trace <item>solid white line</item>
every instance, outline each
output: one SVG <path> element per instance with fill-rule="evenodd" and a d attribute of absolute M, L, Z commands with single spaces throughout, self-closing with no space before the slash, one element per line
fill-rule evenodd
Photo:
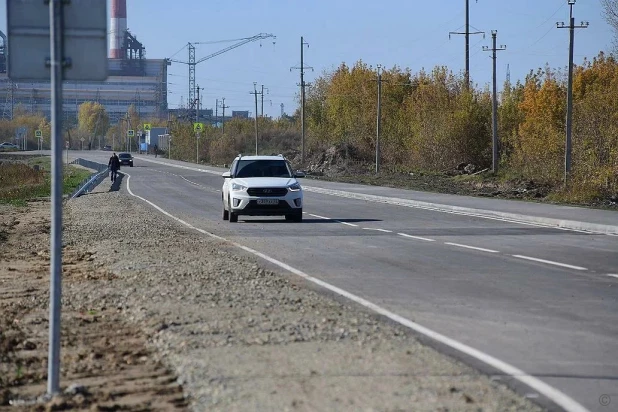
<path fill-rule="evenodd" d="M 330 220 L 329 218 L 322 216 L 313 214 L 309 214 L 309 215 L 317 218 L 326 220 Z"/>
<path fill-rule="evenodd" d="M 499 253 L 499 251 L 483 248 L 472 246 L 461 244 L 449 242 L 445 242 L 446 245 L 450 245 L 463 248 L 481 251 L 492 253 Z"/>
<path fill-rule="evenodd" d="M 611 277 L 618 278 L 618 274 L 608 274 L 607 276 Z"/>
<path fill-rule="evenodd" d="M 127 190 L 133 196 L 147 203 L 165 215 L 188 227 L 208 236 L 224 241 L 263 259 L 307 280 L 342 296 L 398 323 L 467 355 L 473 357 L 529 386 L 569 412 L 589 412 L 582 405 L 557 389 L 511 365 L 479 350 L 434 331 L 340 288 L 305 273 L 285 263 L 275 259 L 258 251 L 198 228 L 172 215 L 153 203 L 133 193 L 130 188 L 130 175 L 124 173 L 128 176 L 127 183 Z"/>
<path fill-rule="evenodd" d="M 436 241 L 433 239 L 416 236 L 410 235 L 403 233 L 399 233 L 397 234 L 403 237 L 420 240 L 431 242 L 432 242 Z"/>
<path fill-rule="evenodd" d="M 350 223 L 337 220 L 335 220 L 336 222 L 349 226 L 354 227 L 358 227 L 358 225 Z"/>
<path fill-rule="evenodd" d="M 584 271 L 588 270 L 587 268 L 571 265 L 558 262 L 552 261 L 521 255 L 511 255 L 514 257 L 528 260 L 558 266 L 576 270 Z"/>
<path fill-rule="evenodd" d="M 376 228 L 368 228 L 364 227 L 363 230 L 367 230 L 378 231 L 386 233 L 392 233 L 392 231 L 384 229 Z"/>

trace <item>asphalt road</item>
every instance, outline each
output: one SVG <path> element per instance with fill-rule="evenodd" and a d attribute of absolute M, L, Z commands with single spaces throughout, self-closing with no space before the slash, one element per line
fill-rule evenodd
<path fill-rule="evenodd" d="M 408 199 L 435 195 L 399 190 L 303 180 L 305 191 L 304 223 L 285 223 L 283 218 L 241 218 L 235 225 L 221 219 L 221 176 L 140 160 L 138 155 L 133 168 L 123 167 L 121 171 L 129 173 L 131 191 L 192 225 L 257 250 L 302 271 L 379 305 L 395 313 L 510 364 L 563 392 L 591 411 L 618 411 L 618 237 L 541 227 L 491 219 L 435 211 L 319 193 L 322 188 Z M 503 207 L 523 212 L 528 204 L 437 195 L 445 203 L 474 202 L 474 207 L 489 209 Z M 586 211 L 543 205 L 537 212 L 558 216 L 567 212 L 571 218 L 586 217 Z M 590 221 L 618 223 L 618 215 L 611 212 L 591 212 Z M 92 152 L 72 155 L 105 162 L 110 153 Z M 505 375 L 502 380 L 508 382 L 513 379 Z"/>

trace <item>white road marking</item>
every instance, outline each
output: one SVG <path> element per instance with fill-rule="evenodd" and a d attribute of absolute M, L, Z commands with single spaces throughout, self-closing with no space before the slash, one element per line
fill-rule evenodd
<path fill-rule="evenodd" d="M 483 248 L 472 246 L 461 244 L 449 242 L 445 242 L 446 245 L 449 245 L 463 248 L 481 251 L 492 253 L 499 253 L 499 251 Z"/>
<path fill-rule="evenodd" d="M 370 228 L 364 227 L 363 230 L 369 230 L 382 232 L 387 233 L 393 233 L 391 232 L 393 231 L 379 228 Z"/>
<path fill-rule="evenodd" d="M 313 214 L 309 214 L 309 215 L 317 218 L 326 220 L 330 220 L 329 218 L 322 216 Z"/>
<path fill-rule="evenodd" d="M 223 241 L 255 255 L 292 273 L 342 296 L 398 323 L 462 353 L 477 359 L 527 385 L 531 388 L 547 397 L 568 412 L 589 412 L 582 405 L 562 392 L 533 376 L 527 374 L 523 371 L 501 360 L 465 344 L 441 334 L 386 309 L 367 300 L 305 273 L 287 264 L 246 246 L 242 245 L 196 227 L 174 216 L 148 200 L 133 193 L 130 188 L 130 175 L 125 173 L 127 177 L 127 189 L 129 194 L 147 203 L 163 214 L 191 229 L 210 237 Z"/>
<path fill-rule="evenodd" d="M 553 261 L 542 259 L 520 255 L 511 255 L 514 257 L 528 260 L 558 266 L 576 270 L 585 271 L 589 270 L 587 268 L 571 265 Z"/>
<path fill-rule="evenodd" d="M 350 223 L 337 220 L 335 220 L 336 222 L 349 226 L 354 227 L 358 227 L 359 225 L 354 224 Z"/>
<path fill-rule="evenodd" d="M 608 274 L 607 276 L 611 277 L 618 278 L 618 274 Z"/>
<path fill-rule="evenodd" d="M 434 239 L 426 238 L 418 236 L 409 235 L 404 233 L 398 233 L 400 236 L 413 239 L 426 241 L 430 242 L 434 242 L 435 241 Z"/>

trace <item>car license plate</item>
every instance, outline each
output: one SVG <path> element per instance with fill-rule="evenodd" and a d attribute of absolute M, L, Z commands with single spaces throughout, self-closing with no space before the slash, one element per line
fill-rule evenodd
<path fill-rule="evenodd" d="M 257 204 L 262 205 L 278 205 L 279 201 L 280 200 L 274 199 L 258 199 L 257 202 Z"/>

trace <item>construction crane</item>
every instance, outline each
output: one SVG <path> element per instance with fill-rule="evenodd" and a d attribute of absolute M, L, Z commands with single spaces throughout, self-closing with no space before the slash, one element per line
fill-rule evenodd
<path fill-rule="evenodd" d="M 200 44 L 217 43 L 219 42 L 201 42 L 189 43 L 187 44 L 189 52 L 189 60 L 188 62 L 176 60 L 170 58 L 166 59 L 169 65 L 171 62 L 189 65 L 189 90 L 188 101 L 190 109 L 194 109 L 196 104 L 195 97 L 195 73 L 196 65 L 202 62 L 220 55 L 248 43 L 269 38 L 277 38 L 272 34 L 260 33 L 252 37 L 238 39 L 229 41 L 234 41 L 238 40 L 238 42 L 225 48 L 204 57 L 196 61 L 195 56 L 195 44 Z"/>

